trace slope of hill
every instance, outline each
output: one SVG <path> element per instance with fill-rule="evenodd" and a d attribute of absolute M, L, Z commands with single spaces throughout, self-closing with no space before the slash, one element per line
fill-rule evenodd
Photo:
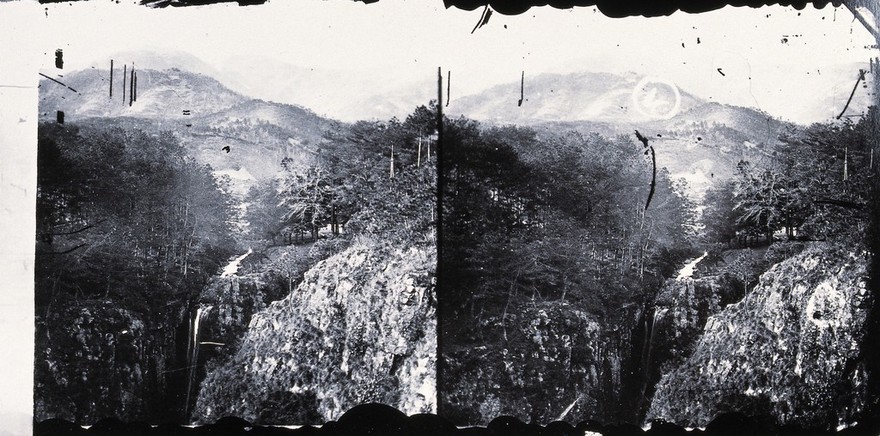
<path fill-rule="evenodd" d="M 244 192 L 254 180 L 270 179 L 279 171 L 281 159 L 290 158 L 300 164 L 309 163 L 311 154 L 307 150 L 321 141 L 324 133 L 334 127 L 334 123 L 298 106 L 249 99 L 229 89 L 211 77 L 174 68 L 165 70 L 137 69 L 137 101 L 130 102 L 130 72 L 125 76 L 129 79 L 123 91 L 123 70 L 117 66 L 114 70 L 112 99 L 110 95 L 110 72 L 94 68 L 70 73 L 56 79 L 66 86 L 45 79 L 41 82 L 40 113 L 42 120 L 55 120 L 55 110 L 64 111 L 66 122 L 116 125 L 125 128 L 137 128 L 152 132 L 171 130 L 186 145 L 192 155 L 201 162 L 210 165 L 220 175 L 232 175 L 233 192 Z"/>
<path fill-rule="evenodd" d="M 363 120 L 385 120 L 395 117 L 403 119 L 416 107 L 436 97 L 436 71 L 431 67 L 425 66 L 424 75 L 412 76 L 400 71 L 379 70 L 366 72 L 355 69 L 336 69 L 311 65 L 305 66 L 261 56 L 234 56 L 219 65 L 219 71 L 213 76 L 231 88 L 246 95 L 266 100 L 293 102 L 307 107 L 321 115 L 348 122 Z"/>
<path fill-rule="evenodd" d="M 281 159 L 289 158 L 300 164 L 309 163 L 312 155 L 308 150 L 314 151 L 315 145 L 321 142 L 326 131 L 333 129 L 335 123 L 301 107 L 258 100 L 246 100 L 220 111 L 194 118 L 187 134 L 181 136 L 198 158 L 218 170 L 247 168 L 252 175 L 260 180 L 273 177 L 280 168 Z M 223 151 L 226 146 L 231 150 L 227 153 Z"/>
<path fill-rule="evenodd" d="M 253 99 L 240 102 L 223 110 L 212 113 L 196 118 L 196 122 L 204 126 L 219 128 L 233 127 L 237 124 L 258 125 L 274 125 L 288 133 L 301 136 L 303 140 L 315 142 L 321 139 L 325 130 L 331 126 L 331 122 L 302 107 L 292 105 L 276 103 Z"/>
<path fill-rule="evenodd" d="M 451 102 L 447 111 L 451 114 L 460 114 L 480 120 L 506 123 L 529 124 L 547 121 L 588 121 L 601 122 L 646 121 L 652 119 L 650 112 L 655 108 L 667 112 L 671 111 L 676 99 L 673 88 L 669 86 L 653 86 L 634 73 L 622 74 L 582 72 L 569 74 L 542 74 L 535 77 L 526 77 L 522 86 L 523 103 L 519 105 L 521 83 L 513 82 L 495 86 L 481 93 L 457 99 Z M 689 109 L 700 102 L 696 97 L 679 90 L 679 110 Z M 637 106 L 633 96 L 635 88 L 646 88 L 644 93 L 637 93 L 639 101 Z"/>
<path fill-rule="evenodd" d="M 607 136 L 628 135 L 638 144 L 633 132 L 637 130 L 651 138 L 657 154 L 658 166 L 667 168 L 674 177 L 687 181 L 687 193 L 697 201 L 709 186 L 732 177 L 737 161 L 761 159 L 788 125 L 758 110 L 704 101 L 668 83 L 630 73 L 619 75 L 607 73 L 575 73 L 566 75 L 546 74 L 525 80 L 523 104 L 519 107 L 520 83 L 511 83 L 497 86 L 476 95 L 461 98 L 451 103 L 448 113 L 465 115 L 492 124 L 528 124 L 541 131 L 575 130 L 584 133 L 594 132 Z"/>
<path fill-rule="evenodd" d="M 176 69 L 162 71 L 143 69 L 137 69 L 137 101 L 129 104 L 130 90 L 130 67 L 127 72 L 118 66 L 114 70 L 112 99 L 110 95 L 110 71 L 95 68 L 68 73 L 56 79 L 78 92 L 48 80 L 41 80 L 40 104 L 40 116 L 53 118 L 56 110 L 64 111 L 66 119 L 72 120 L 93 117 L 113 117 L 126 116 L 162 120 L 182 119 L 184 109 L 195 115 L 212 113 L 245 100 L 244 96 L 231 91 L 213 78 Z"/>
<path fill-rule="evenodd" d="M 648 125 L 646 130 L 656 138 L 654 143 L 659 165 L 666 167 L 674 177 L 685 179 L 693 198 L 699 200 L 706 189 L 717 182 L 724 182 L 734 175 L 736 164 L 741 160 L 754 161 L 763 159 L 779 141 L 779 137 L 790 125 L 754 109 L 725 105 L 712 102 L 698 105 L 667 120 L 658 120 Z"/>

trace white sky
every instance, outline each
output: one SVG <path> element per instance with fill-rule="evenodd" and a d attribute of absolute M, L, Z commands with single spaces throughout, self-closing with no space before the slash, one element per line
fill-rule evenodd
<path fill-rule="evenodd" d="M 114 53 L 145 49 L 159 51 L 186 51 L 219 69 L 231 59 L 263 58 L 318 69 L 344 70 L 376 81 L 402 86 L 435 75 L 437 65 L 452 71 L 452 97 L 475 93 L 491 85 L 518 80 L 523 69 L 527 76 L 545 72 L 603 71 L 618 72 L 629 71 L 660 76 L 701 97 L 729 104 L 756 106 L 778 116 L 792 119 L 791 101 L 804 99 L 803 90 L 828 85 L 816 76 L 830 66 L 865 61 L 877 51 L 864 48 L 875 42 L 845 7 L 816 9 L 730 7 L 704 14 L 675 13 L 671 17 L 610 19 L 591 7 L 562 10 L 543 7 L 518 16 L 494 14 L 487 25 L 470 34 L 482 11 L 444 10 L 441 1 L 386 0 L 373 4 L 339 0 L 274 1 L 258 7 L 216 5 L 203 7 L 151 9 L 128 2 L 120 5 L 110 1 L 34 5 L 29 12 L 44 29 L 37 43 L 45 65 L 52 66 L 55 48 L 65 49 L 65 70 L 105 64 Z M 255 79 L 248 82 L 246 65 L 239 61 L 239 79 L 260 95 L 271 95 L 270 81 Z M 834 91 L 844 102 L 858 71 L 847 71 L 846 85 Z"/>
<path fill-rule="evenodd" d="M 55 48 L 64 49 L 65 71 L 104 63 L 114 53 L 144 49 L 186 51 L 219 69 L 231 58 L 254 56 L 312 68 L 344 70 L 391 84 L 404 84 L 433 76 L 439 64 L 453 72 L 453 97 L 473 93 L 495 83 L 517 81 L 523 69 L 527 76 L 545 72 L 604 71 L 631 71 L 663 77 L 704 98 L 731 104 L 755 106 L 782 117 L 820 85 L 818 72 L 833 65 L 867 61 L 877 51 L 863 48 L 875 42 L 845 8 L 805 9 L 801 11 L 783 7 L 731 8 L 699 15 L 676 13 L 670 17 L 610 19 L 590 7 L 563 11 L 540 7 L 520 16 L 493 15 L 488 25 L 470 34 L 482 11 L 444 10 L 441 0 L 384 0 L 370 5 L 342 0 L 277 0 L 258 7 L 215 6 L 153 10 L 127 2 L 95 1 L 43 5 L 33 1 L 0 3 L 0 195 L 0 225 L 4 247 L 0 270 L 5 288 L 0 293 L 0 342 L 5 344 L 0 383 L 0 422 L 30 424 L 32 370 L 33 199 L 35 190 L 36 71 L 53 66 Z M 835 80 L 846 84 L 827 91 L 846 99 L 857 71 L 834 70 L 852 80 Z M 247 85 L 264 93 L 271 84 L 255 82 Z M 787 45 L 780 40 L 789 34 Z"/>

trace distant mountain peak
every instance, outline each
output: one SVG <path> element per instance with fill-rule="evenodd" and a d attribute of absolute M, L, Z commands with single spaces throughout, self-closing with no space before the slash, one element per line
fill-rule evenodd
<path fill-rule="evenodd" d="M 523 83 L 511 82 L 494 86 L 478 94 L 459 98 L 452 102 L 447 112 L 462 115 L 481 120 L 505 123 L 528 124 L 551 121 L 558 122 L 585 121 L 618 123 L 627 122 L 642 122 L 671 117 L 682 111 L 703 103 L 701 99 L 681 90 L 672 82 L 630 72 L 620 73 L 582 71 L 571 73 L 544 73 L 524 78 Z M 517 104 L 521 94 L 523 99 L 523 105 Z"/>
<path fill-rule="evenodd" d="M 56 119 L 56 110 L 65 112 L 65 122 L 136 128 L 151 132 L 173 131 L 192 156 L 212 167 L 218 175 L 229 175 L 239 192 L 244 192 L 254 180 L 264 180 L 272 177 L 281 169 L 280 162 L 287 157 L 306 163 L 311 156 L 291 143 L 307 146 L 319 143 L 332 122 L 303 107 L 248 98 L 229 89 L 209 75 L 191 72 L 182 67 L 170 66 L 162 70 L 134 67 L 137 72 L 136 100 L 131 99 L 132 86 L 130 64 L 124 68 L 115 62 L 112 82 L 109 70 L 95 68 L 67 73 L 62 79 L 64 86 L 45 78 L 40 85 L 39 105 L 41 120 L 52 122 Z"/>
<path fill-rule="evenodd" d="M 178 68 L 159 70 L 135 67 L 137 73 L 136 101 L 131 101 L 132 86 L 130 65 L 126 66 L 115 64 L 112 79 L 109 69 L 89 69 L 64 74 L 63 83 L 79 92 L 73 94 L 69 89 L 44 79 L 41 83 L 40 102 L 40 115 L 50 119 L 58 109 L 64 111 L 67 119 L 72 120 L 93 117 L 110 117 L 127 116 L 150 119 L 178 119 L 185 116 L 197 116 L 219 111 L 246 99 L 245 97 L 230 90 L 208 75 L 194 73 Z"/>
<path fill-rule="evenodd" d="M 139 68 L 161 71 L 175 69 L 218 78 L 220 71 L 192 54 L 180 51 L 162 50 L 164 51 L 136 50 L 117 52 L 108 57 L 104 63 L 93 63 L 94 68 L 109 69 L 110 59 L 114 60 L 114 65 L 120 68 L 124 65 L 134 65 Z"/>

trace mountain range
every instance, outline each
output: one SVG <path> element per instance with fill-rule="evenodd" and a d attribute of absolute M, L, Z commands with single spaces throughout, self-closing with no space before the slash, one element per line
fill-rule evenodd
<path fill-rule="evenodd" d="M 269 101 L 294 102 L 324 116 L 348 122 L 364 119 L 404 118 L 414 106 L 436 97 L 436 67 L 425 66 L 423 75 L 384 70 L 347 70 L 297 65 L 296 60 L 246 56 L 229 57 L 209 64 L 187 52 L 132 50 L 113 54 L 118 67 L 124 62 L 156 70 L 176 68 L 214 78 L 236 93 Z M 765 83 L 761 86 L 743 88 L 740 92 L 755 93 L 746 99 L 753 106 L 784 120 L 804 124 L 833 118 L 842 111 L 853 88 L 860 69 L 869 70 L 868 80 L 874 79 L 867 62 L 830 65 L 807 71 L 800 65 L 775 66 L 769 65 L 755 65 L 756 75 L 771 76 L 770 71 L 785 70 L 792 80 L 777 85 Z M 610 73 L 530 74 L 526 71 L 524 77 L 524 98 L 523 111 L 546 115 L 554 107 L 562 107 L 559 97 L 568 95 L 575 102 L 574 110 L 554 113 L 567 120 L 577 115 L 579 120 L 591 119 L 601 107 L 595 100 L 578 98 L 583 93 L 591 94 L 615 81 L 637 83 L 642 76 L 634 73 Z M 461 93 L 458 71 L 452 71 L 450 111 L 476 108 L 475 100 L 486 99 L 492 88 Z M 863 112 L 874 100 L 869 87 L 861 86 L 857 90 L 845 114 L 852 116 Z M 520 96 L 520 80 L 493 86 L 502 90 L 503 101 L 516 104 Z M 542 106 L 538 100 L 552 103 L 547 110 L 529 109 L 526 102 Z M 91 67 L 106 70 L 109 65 L 108 61 Z M 704 101 L 715 101 L 712 96 L 698 94 Z M 472 112 L 471 117 L 487 121 L 480 113 Z M 585 66 L 584 70 L 601 70 L 601 66 Z M 791 89 L 804 90 L 793 99 Z M 689 83 L 676 83 L 683 89 L 691 87 Z M 622 96 L 626 99 L 632 89 L 631 85 Z M 726 86 L 719 74 L 719 86 Z M 592 102 L 587 106 L 577 106 L 586 101 Z M 514 122 L 514 118 L 507 117 L 505 122 Z"/>
<path fill-rule="evenodd" d="M 706 189 L 715 183 L 730 179 L 739 160 L 760 160 L 778 141 L 778 136 L 792 126 L 756 109 L 726 105 L 702 99 L 670 83 L 631 73 L 619 74 L 582 72 L 570 74 L 542 74 L 521 82 L 498 85 L 479 94 L 460 98 L 451 102 L 446 110 L 449 115 L 464 115 L 492 124 L 509 124 L 528 125 L 542 132 L 573 130 L 583 133 L 596 132 L 608 137 L 622 136 L 632 141 L 635 147 L 640 147 L 635 131 L 649 137 L 657 155 L 658 166 L 666 168 L 674 178 L 686 180 L 685 191 L 694 199 L 699 201 Z"/>
<path fill-rule="evenodd" d="M 584 72 L 568 74 L 543 74 L 492 87 L 477 94 L 453 98 L 443 110 L 449 116 L 463 115 L 488 124 L 524 124 L 543 132 L 569 130 L 630 138 L 636 147 L 635 129 L 652 138 L 659 166 L 667 168 L 673 177 L 687 180 L 687 192 L 698 200 L 708 186 L 731 177 L 737 161 L 759 159 L 768 154 L 781 133 L 793 126 L 757 109 L 726 105 L 701 99 L 674 84 L 631 73 L 622 74 Z M 55 120 L 55 110 L 65 111 L 66 120 L 77 121 L 88 119 L 150 129 L 172 130 L 199 160 L 211 165 L 218 173 L 229 175 L 243 191 L 252 181 L 275 177 L 285 156 L 306 165 L 312 155 L 305 151 L 324 140 L 325 133 L 342 125 L 301 106 L 254 99 L 231 89 L 224 83 L 235 82 L 234 74 L 213 69 L 192 56 L 157 56 L 138 57 L 138 65 L 158 65 L 162 70 L 137 67 L 137 99 L 129 105 L 130 87 L 122 89 L 123 74 L 118 64 L 114 70 L 112 99 L 110 95 L 110 71 L 95 66 L 54 78 L 60 82 L 41 81 L 40 110 L 42 120 Z M 259 74 L 276 83 L 281 95 L 292 95 L 313 81 L 311 91 L 300 93 L 304 100 L 316 102 L 326 93 L 345 94 L 347 86 L 372 86 L 364 79 L 341 80 L 340 74 L 322 75 L 320 71 L 300 71 L 289 77 L 280 69 L 263 68 Z M 431 97 L 431 83 L 397 86 L 398 91 L 348 101 L 349 108 L 367 109 L 381 119 L 389 113 L 400 113 L 401 118 Z M 212 76 L 171 66 L 176 64 L 226 78 L 223 82 Z"/>
<path fill-rule="evenodd" d="M 479 120 L 519 124 L 532 124 L 545 121 L 583 121 L 606 122 L 643 121 L 652 119 L 652 109 L 668 112 L 673 109 L 676 89 L 664 84 L 653 87 L 642 96 L 639 106 L 635 104 L 634 95 L 637 87 L 643 83 L 643 77 L 634 73 L 614 74 L 606 73 L 581 72 L 569 74 L 543 74 L 525 79 L 520 83 L 509 83 L 497 85 L 478 94 L 452 100 L 447 111 L 451 113 L 463 114 Z M 683 91 L 677 90 L 680 98 L 679 110 L 693 107 L 699 103 L 699 99 Z"/>
<path fill-rule="evenodd" d="M 109 124 L 130 128 L 135 127 L 153 132 L 163 130 L 173 131 L 194 157 L 214 168 L 217 173 L 230 176 L 235 191 L 244 192 L 255 181 L 274 177 L 280 169 L 280 161 L 287 157 L 301 164 L 308 164 L 311 155 L 303 150 L 320 142 L 327 131 L 336 127 L 337 123 L 322 117 L 300 106 L 268 102 L 246 97 L 229 89 L 211 77 L 174 68 L 165 70 L 137 69 L 137 101 L 130 102 L 131 85 L 126 86 L 124 102 L 121 69 L 115 68 L 113 82 L 113 97 L 110 97 L 110 71 L 92 68 L 67 74 L 57 79 L 61 84 L 45 79 L 40 84 L 39 108 L 42 120 L 56 120 L 56 111 L 64 111 L 66 121 Z"/>

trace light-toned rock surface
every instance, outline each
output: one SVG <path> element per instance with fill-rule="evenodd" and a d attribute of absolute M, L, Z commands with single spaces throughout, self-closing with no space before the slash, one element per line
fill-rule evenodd
<path fill-rule="evenodd" d="M 349 248 L 317 264 L 305 274 L 303 282 L 289 295 L 253 315 L 240 347 L 232 359 L 206 376 L 197 402 L 195 416 L 200 421 L 209 422 L 230 414 L 259 423 L 321 422 L 336 419 L 353 406 L 367 402 L 379 402 L 391 405 L 408 414 L 436 411 L 436 302 L 433 279 L 436 262 L 436 249 L 432 247 L 388 247 L 373 243 L 356 243 Z"/>
<path fill-rule="evenodd" d="M 866 375 L 858 360 L 865 320 L 872 303 L 866 284 L 866 254 L 822 244 L 814 244 L 796 256 L 777 264 L 761 276 L 759 283 L 741 302 L 729 306 L 709 319 L 692 356 L 679 367 L 664 376 L 659 383 L 648 416 L 648 420 L 659 418 L 685 425 L 704 426 L 720 412 L 736 411 L 750 415 L 771 415 L 780 424 L 792 423 L 804 426 L 820 426 L 836 422 L 846 425 L 863 406 Z"/>

